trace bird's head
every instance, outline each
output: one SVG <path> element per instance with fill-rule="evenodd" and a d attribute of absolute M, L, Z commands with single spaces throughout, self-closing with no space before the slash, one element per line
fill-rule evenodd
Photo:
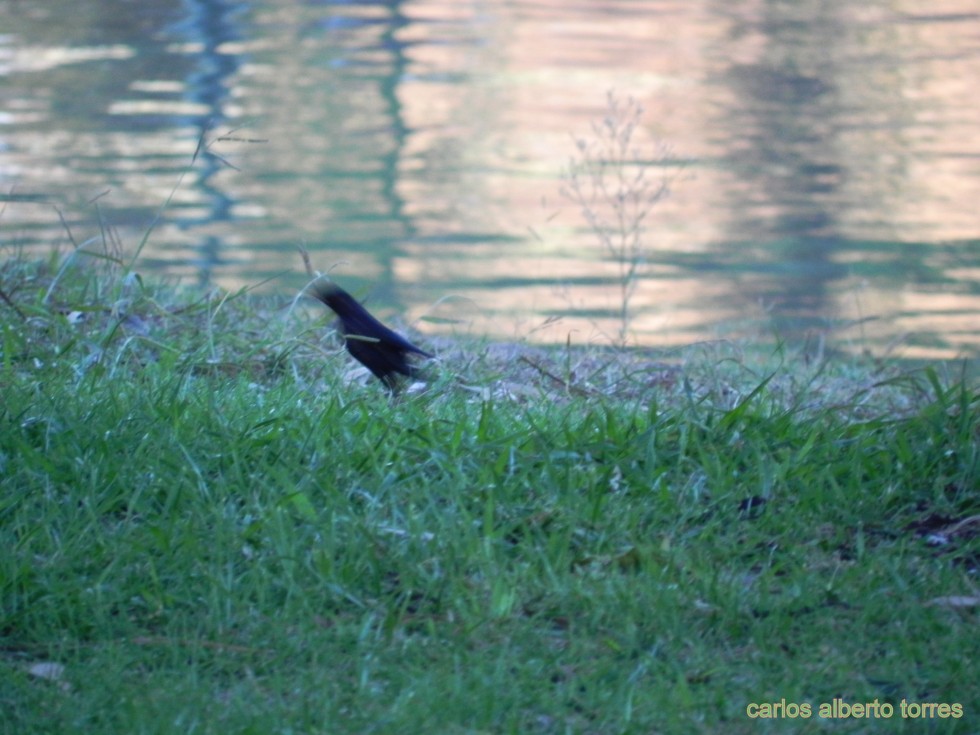
<path fill-rule="evenodd" d="M 356 303 L 350 294 L 331 281 L 324 279 L 320 279 L 313 284 L 309 289 L 310 293 L 337 313 L 342 314 L 345 306 L 351 303 Z"/>

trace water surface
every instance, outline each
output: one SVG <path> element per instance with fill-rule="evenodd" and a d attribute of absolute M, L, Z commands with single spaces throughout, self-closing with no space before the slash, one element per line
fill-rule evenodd
<path fill-rule="evenodd" d="M 132 253 L 151 227 L 138 267 L 197 281 L 292 294 L 306 282 L 296 245 L 308 247 L 316 264 L 387 314 L 400 309 L 427 331 L 488 333 L 498 339 L 673 345 L 727 337 L 802 340 L 839 349 L 916 357 L 976 356 L 980 350 L 980 109 L 974 87 L 980 76 L 980 18 L 974 2 L 802 0 L 775 2 L 644 0 L 612 2 L 424 2 L 21 0 L 0 4 L 0 241 L 6 252 L 94 247 L 105 239 Z M 642 224 L 638 263 L 624 326 L 621 269 L 568 192 L 573 171 L 589 183 L 585 155 L 596 161 L 626 159 L 653 184 L 669 183 L 670 195 L 655 202 Z M 618 133 L 630 119 L 630 99 L 644 110 L 624 149 L 602 148 L 608 119 Z M 591 200 L 591 213 L 616 223 L 616 194 L 611 189 Z M 607 187 L 617 169 L 604 167 Z"/>

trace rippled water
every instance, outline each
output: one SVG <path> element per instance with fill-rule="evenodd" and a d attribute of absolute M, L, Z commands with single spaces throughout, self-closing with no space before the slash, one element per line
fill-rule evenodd
<path fill-rule="evenodd" d="M 0 6 L 0 249 L 42 253 L 110 239 L 132 253 L 147 236 L 138 266 L 195 280 L 294 294 L 306 282 L 296 245 L 306 245 L 315 263 L 385 313 L 401 308 L 425 330 L 490 332 L 496 338 L 584 343 L 617 341 L 623 330 L 621 267 L 569 194 L 576 171 L 585 197 L 604 184 L 588 210 L 608 224 L 612 245 L 631 238 L 635 210 L 617 220 L 616 166 L 588 170 L 586 162 L 626 160 L 627 183 L 641 170 L 652 193 L 666 180 L 671 194 L 654 202 L 639 232 L 625 334 L 632 343 L 667 345 L 731 336 L 828 342 L 829 347 L 917 357 L 978 356 L 980 345 L 980 107 L 974 87 L 980 76 L 980 13 L 972 2 L 804 0 L 738 3 L 679 0 L 600 2 L 271 2 L 76 0 L 20 0 Z M 644 109 L 625 149 L 602 148 L 602 131 L 624 132 L 633 99 Z M 619 110 L 610 116 L 609 91 Z"/>

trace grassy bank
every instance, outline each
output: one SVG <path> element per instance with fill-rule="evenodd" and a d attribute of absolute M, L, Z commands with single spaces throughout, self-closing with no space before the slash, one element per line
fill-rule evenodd
<path fill-rule="evenodd" d="M 811 363 L 785 352 L 750 360 L 729 344 L 702 346 L 664 360 L 641 353 L 419 342 L 440 352 L 428 390 L 392 398 L 357 371 L 329 333 L 327 316 L 242 295 L 178 293 L 115 269 L 9 261 L 0 268 L 0 545 L 0 731 L 7 733 L 409 733 L 976 732 L 980 702 L 977 661 L 980 399 L 976 387 L 929 369 L 911 372 L 890 365 Z M 892 715 L 821 719 L 818 707 L 835 700 L 893 705 Z M 751 719 L 763 702 L 784 705 L 773 720 Z M 928 723 L 912 717 L 923 703 L 945 703 Z"/>

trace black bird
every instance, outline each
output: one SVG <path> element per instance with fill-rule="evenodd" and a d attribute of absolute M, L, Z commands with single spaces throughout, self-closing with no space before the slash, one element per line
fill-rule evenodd
<path fill-rule="evenodd" d="M 313 295 L 336 313 L 340 320 L 347 350 L 357 360 L 364 365 L 392 391 L 397 387 L 397 374 L 413 378 L 417 373 L 417 368 L 408 362 L 408 354 L 414 354 L 428 358 L 435 357 L 413 345 L 403 337 L 382 324 L 348 293 L 334 283 L 324 282 L 315 285 L 312 290 Z"/>

